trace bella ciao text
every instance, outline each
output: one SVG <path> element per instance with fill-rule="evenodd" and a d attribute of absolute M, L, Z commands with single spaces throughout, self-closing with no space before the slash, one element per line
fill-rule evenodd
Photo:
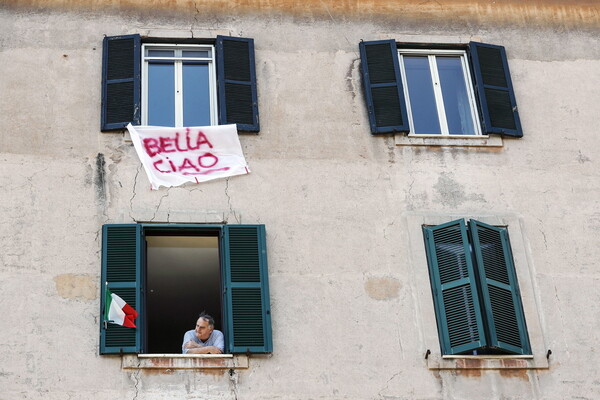
<path fill-rule="evenodd" d="M 143 145 L 147 154 L 153 158 L 161 153 L 161 158 L 153 162 L 153 167 L 158 171 L 162 173 L 179 173 L 185 175 L 201 175 L 208 174 L 212 172 L 228 170 L 230 167 L 218 168 L 213 168 L 219 163 L 219 158 L 209 151 L 214 148 L 204 133 L 199 130 L 196 135 L 188 128 L 186 128 L 185 134 L 178 132 L 170 136 L 163 136 L 156 138 L 143 138 Z M 171 157 L 166 156 L 162 153 L 174 153 Z"/>

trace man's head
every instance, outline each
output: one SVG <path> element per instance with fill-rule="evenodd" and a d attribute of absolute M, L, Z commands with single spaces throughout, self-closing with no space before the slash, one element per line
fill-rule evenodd
<path fill-rule="evenodd" d="M 209 314 L 201 313 L 196 323 L 196 327 L 195 329 L 196 335 L 200 340 L 205 341 L 209 338 L 212 333 L 214 329 L 214 320 Z"/>

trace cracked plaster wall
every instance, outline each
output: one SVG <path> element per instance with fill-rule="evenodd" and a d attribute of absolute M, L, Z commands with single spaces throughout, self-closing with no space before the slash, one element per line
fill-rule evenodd
<path fill-rule="evenodd" d="M 461 399 L 465 398 L 530 399 L 599 398 L 598 367 L 592 362 L 599 339 L 599 266 L 600 195 L 596 122 L 600 100 L 600 52 L 598 26 L 591 23 L 580 29 L 550 23 L 531 26 L 477 22 L 453 23 L 403 17 L 401 13 L 381 19 L 375 14 L 299 18 L 275 12 L 264 15 L 201 13 L 162 17 L 159 12 L 119 12 L 1 7 L 0 12 L 0 220 L 0 305 L 4 311 L 0 326 L 0 399 L 26 398 L 247 399 Z M 263 223 L 267 226 L 275 353 L 270 357 L 251 357 L 249 369 L 235 372 L 121 371 L 119 357 L 98 357 L 98 325 L 101 224 L 133 221 Z M 252 175 L 152 192 L 133 148 L 119 133 L 99 133 L 101 50 L 102 36 L 157 30 L 179 32 L 190 27 L 203 31 L 217 30 L 255 38 L 261 121 L 261 134 L 240 136 Z M 414 312 L 416 293 L 430 288 L 414 287 L 410 277 L 413 266 L 402 216 L 405 212 L 515 213 L 521 216 L 535 279 L 545 344 L 553 350 L 549 371 L 429 371 L 423 359 L 424 350 Z M 394 146 L 394 139 L 370 135 L 359 79 L 358 41 L 383 38 L 468 41 L 472 37 L 506 46 L 525 134 L 522 140 L 505 140 L 502 149 Z"/>

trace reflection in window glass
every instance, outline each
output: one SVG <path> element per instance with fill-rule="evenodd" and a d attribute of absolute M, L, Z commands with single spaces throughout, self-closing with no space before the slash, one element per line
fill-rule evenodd
<path fill-rule="evenodd" d="M 174 55 L 174 51 L 172 50 L 155 50 L 149 49 L 148 52 L 148 56 L 151 57 L 173 57 Z"/>
<path fill-rule="evenodd" d="M 209 57 L 210 54 L 209 51 L 190 51 L 184 50 L 183 53 L 183 57 L 204 58 Z"/>
<path fill-rule="evenodd" d="M 414 129 L 413 133 L 420 134 L 440 134 L 441 132 L 434 94 L 433 85 L 428 58 L 421 56 L 404 56 L 404 64 L 409 95 L 410 106 L 412 114 Z"/>
<path fill-rule="evenodd" d="M 189 63 L 183 62 L 183 126 L 201 126 L 210 125 L 210 109 L 209 86 L 209 73 L 207 64 Z"/>
<path fill-rule="evenodd" d="M 165 126 L 175 126 L 175 92 L 174 63 L 149 63 L 148 68 L 148 125 Z"/>
<path fill-rule="evenodd" d="M 449 133 L 452 135 L 462 135 L 471 134 L 475 131 L 471 114 L 471 110 L 469 101 L 460 57 L 436 57 L 438 69 Z"/>

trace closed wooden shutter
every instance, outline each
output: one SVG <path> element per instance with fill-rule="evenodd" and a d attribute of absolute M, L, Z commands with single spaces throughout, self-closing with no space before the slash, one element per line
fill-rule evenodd
<path fill-rule="evenodd" d="M 503 227 L 498 227 L 471 220 L 469 226 L 473 242 L 473 249 L 478 270 L 483 308 L 488 323 L 489 337 L 489 347 L 498 348 L 510 353 L 521 354 L 531 354 L 525 321 L 507 229 Z"/>
<path fill-rule="evenodd" d="M 467 231 L 465 223 L 462 219 L 431 227 L 424 227 L 425 241 L 439 335 L 443 354 L 460 354 L 474 350 L 486 345 L 486 340 L 483 320 L 480 308 L 475 272 L 471 257 Z"/>

